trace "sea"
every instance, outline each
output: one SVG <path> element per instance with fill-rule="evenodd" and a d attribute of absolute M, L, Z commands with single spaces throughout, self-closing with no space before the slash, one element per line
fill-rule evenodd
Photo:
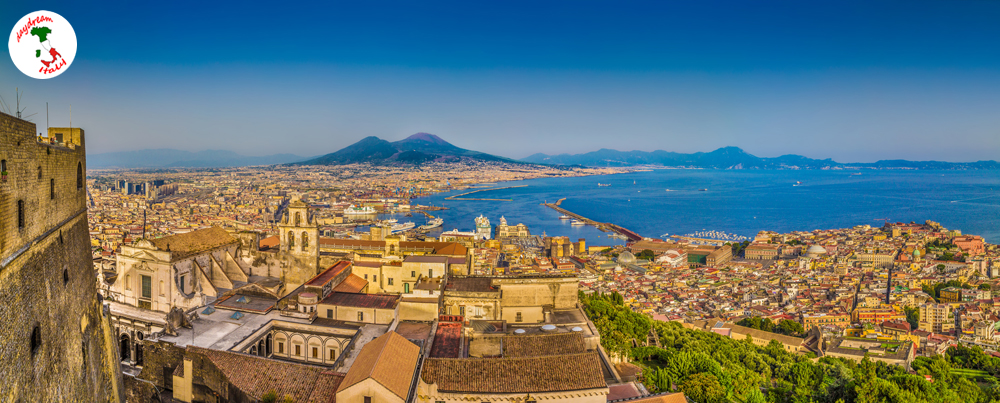
<path fill-rule="evenodd" d="M 615 223 L 645 237 L 660 238 L 672 235 L 723 233 L 734 239 L 752 236 L 763 230 L 784 232 L 844 228 L 860 225 L 881 226 L 886 222 L 923 222 L 931 220 L 966 234 L 983 236 L 989 243 L 1000 243 L 1000 171 L 850 170 L 740 170 L 656 169 L 647 171 L 608 175 L 562 178 L 543 178 L 476 186 L 485 189 L 513 186 L 523 187 L 485 191 L 466 196 L 510 200 L 500 201 L 447 200 L 449 196 L 465 193 L 473 189 L 458 190 L 415 199 L 414 204 L 448 207 L 431 213 L 444 219 L 442 230 L 474 230 L 473 218 L 484 215 L 495 227 L 503 216 L 510 225 L 525 223 L 532 234 L 586 239 L 589 245 L 615 245 L 625 242 L 589 226 L 571 226 L 569 220 L 559 220 L 561 214 L 541 204 L 565 198 L 561 207 L 595 221 Z M 425 218 L 416 214 L 411 217 L 396 217 L 402 222 L 411 220 L 423 225 Z"/>

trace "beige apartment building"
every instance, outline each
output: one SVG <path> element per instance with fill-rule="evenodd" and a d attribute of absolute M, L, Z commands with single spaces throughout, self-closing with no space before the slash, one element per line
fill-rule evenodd
<path fill-rule="evenodd" d="M 925 304 L 920 307 L 920 317 L 918 325 L 920 330 L 936 333 L 948 333 L 954 330 L 955 324 L 955 319 L 950 305 L 946 304 Z"/>

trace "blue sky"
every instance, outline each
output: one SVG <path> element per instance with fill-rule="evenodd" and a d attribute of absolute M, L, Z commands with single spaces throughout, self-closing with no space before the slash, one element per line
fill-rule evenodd
<path fill-rule="evenodd" d="M 695 152 L 735 145 L 761 157 L 792 153 L 847 162 L 864 162 L 894 158 L 963 161 L 1000 158 L 1000 1 L 804 1 L 590 2 L 577 0 L 542 2 L 243 2 L 225 5 L 208 2 L 0 2 L 0 25 L 10 27 L 25 14 L 42 8 L 57 12 L 72 22 L 80 43 L 75 62 L 67 72 L 51 80 L 34 80 L 20 74 L 7 57 L 0 64 L 0 95 L 9 101 L 20 86 L 33 120 L 44 125 L 44 102 L 49 101 L 52 126 L 69 124 L 68 105 L 73 104 L 73 124 L 87 129 L 89 153 L 168 147 L 189 150 L 226 149 L 250 155 L 293 153 L 309 156 L 331 152 L 371 134 L 393 141 L 419 131 L 432 132 L 459 146 L 516 158 L 535 153 L 585 152 L 603 148 Z"/>

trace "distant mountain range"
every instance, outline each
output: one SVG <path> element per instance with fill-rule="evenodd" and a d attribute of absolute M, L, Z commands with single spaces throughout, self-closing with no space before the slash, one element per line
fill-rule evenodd
<path fill-rule="evenodd" d="M 291 154 L 277 154 L 265 156 L 246 156 L 224 150 L 209 150 L 198 152 L 194 152 L 172 149 L 144 149 L 146 150 L 92 154 L 87 156 L 88 168 L 96 169 L 101 168 L 206 168 L 266 165 L 270 165 L 301 161 L 308 158 Z"/>
<path fill-rule="evenodd" d="M 824 169 L 849 167 L 887 169 L 894 168 L 947 170 L 956 169 L 1000 169 L 1000 163 L 993 161 L 984 161 L 961 163 L 930 161 L 884 160 L 873 163 L 841 163 L 828 159 L 813 159 L 798 155 L 785 155 L 773 158 L 762 158 L 750 154 L 737 147 L 723 147 L 711 152 L 679 153 L 660 150 L 651 152 L 643 151 L 622 151 L 607 149 L 581 154 L 572 155 L 568 154 L 550 155 L 540 153 L 521 159 L 526 162 L 541 164 L 564 165 L 574 165 L 594 167 L 624 167 L 646 165 L 719 169 Z"/>
<path fill-rule="evenodd" d="M 374 136 L 367 137 L 338 151 L 305 161 L 293 165 L 339 165 L 357 163 L 388 164 L 419 164 L 432 162 L 492 161 L 525 164 L 524 162 L 475 151 L 463 149 L 455 146 L 435 135 L 427 133 L 416 133 L 400 141 L 390 142 Z"/>

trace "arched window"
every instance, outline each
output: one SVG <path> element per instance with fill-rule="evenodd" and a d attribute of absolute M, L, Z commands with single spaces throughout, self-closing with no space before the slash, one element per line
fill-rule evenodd
<path fill-rule="evenodd" d="M 42 179 L 42 168 L 43 167 L 39 166 L 37 168 L 37 175 L 38 179 Z"/>
<path fill-rule="evenodd" d="M 295 239 L 294 234 L 292 231 L 288 231 L 287 235 L 288 243 L 288 244 L 290 248 L 295 246 Z"/>
<path fill-rule="evenodd" d="M 82 167 L 82 162 L 78 162 L 77 173 L 77 186 L 78 190 L 82 189 L 84 186 L 84 175 Z"/>
<path fill-rule="evenodd" d="M 301 246 L 302 250 L 304 250 L 309 247 L 309 240 L 307 232 L 303 231 L 301 236 L 302 236 Z"/>
<path fill-rule="evenodd" d="M 36 324 L 32 331 L 30 342 L 30 350 L 33 356 L 41 346 L 42 342 L 40 331 L 40 326 Z"/>
<path fill-rule="evenodd" d="M 295 225 L 297 226 L 301 224 L 301 213 L 297 212 L 295 214 Z"/>
<path fill-rule="evenodd" d="M 23 200 L 18 200 L 17 204 L 18 208 L 18 217 L 17 215 L 18 223 L 18 228 L 22 230 L 25 226 L 25 204 Z"/>
<path fill-rule="evenodd" d="M 52 179 L 50 179 L 50 199 L 54 200 L 55 198 L 55 183 L 54 178 Z"/>

